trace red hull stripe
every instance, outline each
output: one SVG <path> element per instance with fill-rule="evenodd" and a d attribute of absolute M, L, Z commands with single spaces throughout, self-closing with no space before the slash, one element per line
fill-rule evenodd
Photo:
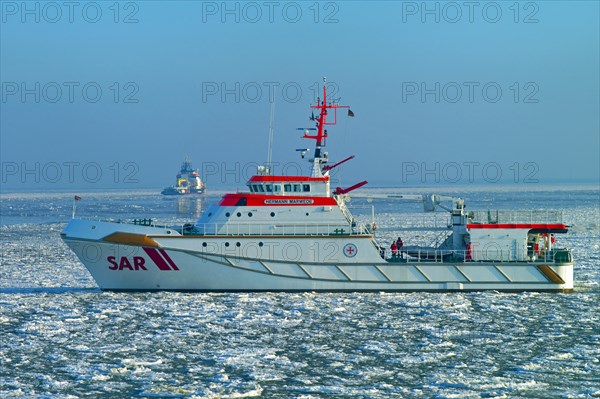
<path fill-rule="evenodd" d="M 467 229 L 536 229 L 559 230 L 564 230 L 568 227 L 564 224 L 467 224 Z"/>
<path fill-rule="evenodd" d="M 220 204 L 219 202 L 219 206 L 234 206 L 238 203 L 239 197 L 228 194 L 222 198 Z"/>
<path fill-rule="evenodd" d="M 235 206 L 239 204 L 239 206 L 337 206 L 337 203 L 334 198 L 328 197 L 294 196 L 280 196 L 256 194 L 226 194 L 222 199 L 219 205 L 222 206 Z"/>
<path fill-rule="evenodd" d="M 277 176 L 267 175 L 263 176 L 259 175 L 255 175 L 250 178 L 249 182 L 322 182 L 329 181 L 329 176 L 319 177 L 295 176 Z"/>
<path fill-rule="evenodd" d="M 155 248 L 149 248 L 143 247 L 144 251 L 149 255 L 152 260 L 157 266 L 160 270 L 166 271 L 171 270 L 171 269 L 160 255 Z"/>
<path fill-rule="evenodd" d="M 174 264 L 173 260 L 172 260 L 164 249 L 158 249 L 158 250 L 160 253 L 168 263 L 172 269 L 173 270 L 179 270 L 179 268 Z"/>

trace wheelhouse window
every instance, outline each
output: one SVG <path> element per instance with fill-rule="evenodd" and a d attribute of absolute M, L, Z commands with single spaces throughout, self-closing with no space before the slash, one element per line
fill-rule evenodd
<path fill-rule="evenodd" d="M 303 184 L 303 190 L 304 192 L 308 192 L 312 191 L 310 189 L 310 187 L 311 189 L 310 184 Z"/>
<path fill-rule="evenodd" d="M 275 184 L 274 187 L 274 192 L 280 192 L 281 190 L 281 186 L 279 184 Z"/>
<path fill-rule="evenodd" d="M 300 192 L 302 191 L 301 186 L 300 184 L 294 184 L 293 189 L 294 192 Z"/>
<path fill-rule="evenodd" d="M 284 184 L 284 191 L 287 192 L 291 192 L 292 190 L 292 185 L 290 184 Z"/>
<path fill-rule="evenodd" d="M 265 186 L 266 192 L 270 192 L 269 193 L 273 192 L 273 185 L 271 184 L 266 184 Z"/>
<path fill-rule="evenodd" d="M 261 184 L 255 186 L 257 187 L 259 192 L 263 192 L 265 191 L 263 185 L 259 185 Z"/>

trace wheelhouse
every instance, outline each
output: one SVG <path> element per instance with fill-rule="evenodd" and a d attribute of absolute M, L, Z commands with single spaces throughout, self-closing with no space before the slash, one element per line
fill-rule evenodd
<path fill-rule="evenodd" d="M 298 196 L 330 196 L 330 185 L 329 176 L 320 177 L 316 178 L 312 177 L 296 176 L 262 176 L 258 175 L 252 177 L 247 183 L 250 193 L 265 195 Z"/>

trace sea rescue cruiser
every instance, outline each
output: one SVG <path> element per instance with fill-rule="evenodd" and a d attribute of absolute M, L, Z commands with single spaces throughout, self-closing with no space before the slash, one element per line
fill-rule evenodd
<path fill-rule="evenodd" d="M 207 209 L 196 222 L 179 227 L 163 227 L 148 223 L 133 223 L 72 219 L 62 233 L 62 238 L 87 268 L 101 289 L 110 290 L 253 291 L 462 291 L 485 290 L 510 291 L 569 291 L 573 289 L 573 261 L 570 249 L 556 247 L 555 235 L 567 232 L 568 228 L 559 213 L 466 211 L 463 199 L 449 199 L 431 195 L 420 197 L 430 209 L 451 200 L 447 238 L 437 247 L 404 247 L 401 241 L 393 251 L 387 251 L 376 241 L 374 224 L 358 223 L 345 204 L 350 192 L 364 185 L 364 181 L 347 188 L 331 188 L 330 170 L 340 164 L 327 165 L 328 155 L 323 149 L 328 133 L 326 126 L 336 124 L 338 109 L 350 112 L 349 107 L 328 101 L 325 83 L 322 97 L 311 108 L 317 112 L 314 128 L 303 129 L 305 139 L 316 140 L 310 176 L 275 176 L 264 166 L 247 183 L 248 191 L 224 195 L 218 204 Z"/>

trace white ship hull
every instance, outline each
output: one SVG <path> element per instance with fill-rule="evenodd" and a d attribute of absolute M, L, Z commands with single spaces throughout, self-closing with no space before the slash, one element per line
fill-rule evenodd
<path fill-rule="evenodd" d="M 321 238 L 277 237 L 277 245 L 272 245 L 268 236 L 188 237 L 179 235 L 174 231 L 126 224 L 73 220 L 65 230 L 63 239 L 87 268 L 101 289 L 110 290 L 243 291 L 475 291 L 486 290 L 509 291 L 569 291 L 573 289 L 573 263 L 552 264 L 537 262 L 388 262 L 381 258 L 374 248 L 370 251 L 371 242 L 363 236 L 346 236 Z M 358 252 L 349 259 L 337 250 L 353 244 Z M 318 262 L 310 261 L 316 256 L 321 257 Z M 230 243 L 229 250 L 224 243 Z"/>

